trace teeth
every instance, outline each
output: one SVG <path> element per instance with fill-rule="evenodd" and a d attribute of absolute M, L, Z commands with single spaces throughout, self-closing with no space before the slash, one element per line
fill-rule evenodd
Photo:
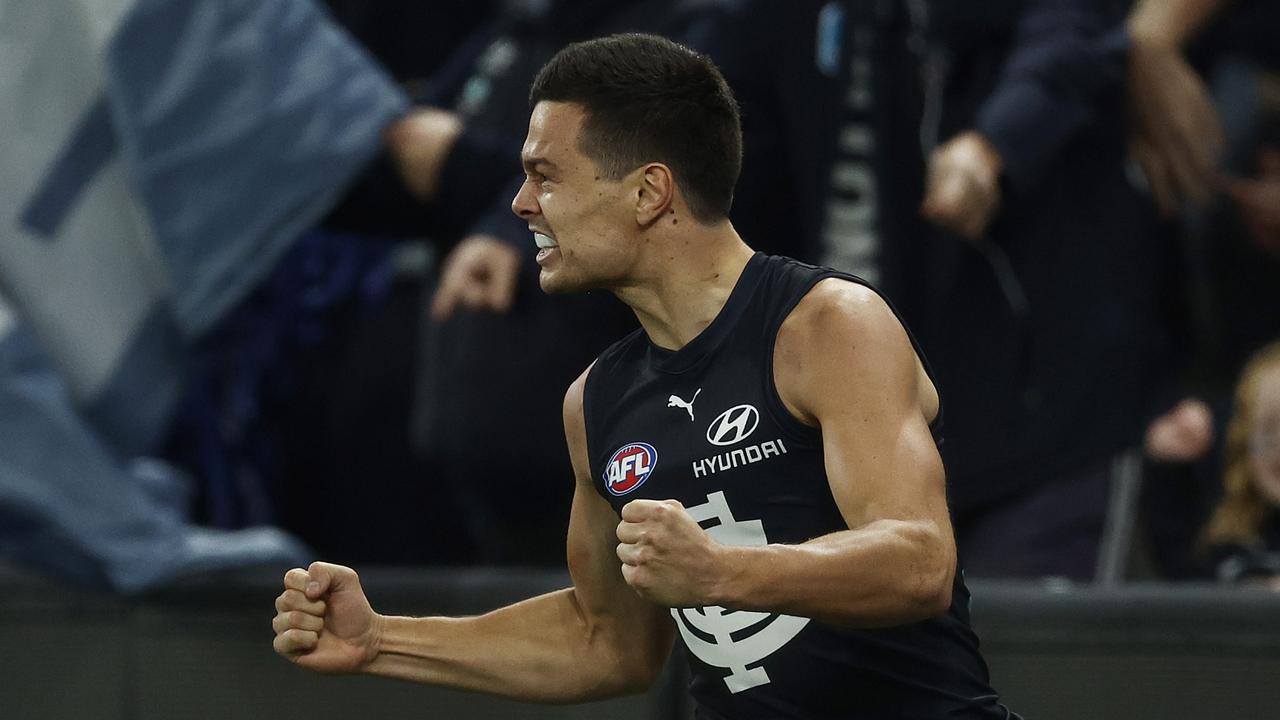
<path fill-rule="evenodd" d="M 558 243 L 552 238 L 544 234 L 538 233 L 534 233 L 534 238 L 536 246 L 540 248 L 553 248 L 558 247 Z"/>

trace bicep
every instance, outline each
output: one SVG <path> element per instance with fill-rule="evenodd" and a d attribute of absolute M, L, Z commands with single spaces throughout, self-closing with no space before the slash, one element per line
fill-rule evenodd
<path fill-rule="evenodd" d="M 777 367 L 779 390 L 787 389 L 802 416 L 807 416 L 821 429 L 825 468 L 834 498 L 849 527 L 856 528 L 881 519 L 920 520 L 935 523 L 950 535 L 942 464 L 928 424 L 937 410 L 937 396 L 902 325 L 884 301 L 871 290 L 838 280 L 820 282 L 797 308 L 794 331 L 779 336 L 779 342 L 789 342 L 787 356 L 802 359 L 796 365 L 803 373 Z"/>
<path fill-rule="evenodd" d="M 849 528 L 857 528 L 879 519 L 924 520 L 950 530 L 946 505 L 943 466 L 927 424 L 921 414 L 896 412 L 892 407 L 863 407 L 855 409 L 834 409 L 819 416 L 824 446 L 824 462 L 832 493 Z"/>

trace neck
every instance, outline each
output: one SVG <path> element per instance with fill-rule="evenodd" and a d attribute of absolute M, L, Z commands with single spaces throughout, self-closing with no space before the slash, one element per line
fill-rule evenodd
<path fill-rule="evenodd" d="M 639 273 L 637 279 L 625 286 L 614 289 L 615 294 L 632 309 L 652 342 L 660 347 L 676 351 L 685 346 L 712 322 L 722 309 L 753 252 L 740 238 L 728 221 L 714 226 L 696 228 L 688 232 L 650 240 L 645 272 Z"/>

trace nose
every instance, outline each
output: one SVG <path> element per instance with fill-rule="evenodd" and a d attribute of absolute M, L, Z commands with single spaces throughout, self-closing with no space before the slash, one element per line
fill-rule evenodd
<path fill-rule="evenodd" d="M 537 202 L 536 197 L 530 182 L 526 181 L 520 187 L 511 204 L 512 212 L 523 219 L 527 220 L 541 213 Z"/>

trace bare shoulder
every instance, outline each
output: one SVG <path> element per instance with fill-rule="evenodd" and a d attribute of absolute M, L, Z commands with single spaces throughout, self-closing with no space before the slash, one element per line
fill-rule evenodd
<path fill-rule="evenodd" d="M 820 335 L 843 329 L 872 333 L 896 330 L 901 331 L 901 324 L 889 306 L 877 292 L 864 285 L 840 278 L 832 277 L 819 281 L 800 301 L 783 323 L 780 334 L 801 335 L 807 332 Z"/>
<path fill-rule="evenodd" d="M 816 370 L 815 364 L 825 360 L 832 360 L 846 366 L 850 361 L 858 363 L 882 361 L 887 353 L 891 356 L 910 357 L 913 353 L 904 329 L 886 302 L 873 290 L 863 285 L 838 278 L 827 278 L 817 283 L 800 301 L 783 322 L 779 330 L 775 348 L 775 364 L 780 360 L 807 370 Z"/>
<path fill-rule="evenodd" d="M 820 407 L 824 401 L 849 400 L 851 395 L 863 390 L 898 388 L 913 398 L 919 398 L 928 415 L 933 413 L 927 406 L 936 405 L 936 395 L 903 325 L 885 300 L 869 287 L 839 278 L 828 278 L 817 283 L 784 320 L 777 336 L 774 363 L 775 382 L 784 404 L 803 422 L 816 425 Z"/>
<path fill-rule="evenodd" d="M 594 364 L 591 364 L 570 385 L 565 394 L 563 405 L 563 420 L 568 447 L 575 473 L 579 480 L 589 475 L 587 464 L 587 442 L 584 403 L 586 381 Z"/>
<path fill-rule="evenodd" d="M 567 426 L 572 418 L 578 424 L 582 424 L 584 420 L 584 412 L 583 407 L 586 383 L 589 375 L 595 364 L 594 360 L 570 385 L 566 391 L 564 399 L 563 410 L 565 422 Z"/>

